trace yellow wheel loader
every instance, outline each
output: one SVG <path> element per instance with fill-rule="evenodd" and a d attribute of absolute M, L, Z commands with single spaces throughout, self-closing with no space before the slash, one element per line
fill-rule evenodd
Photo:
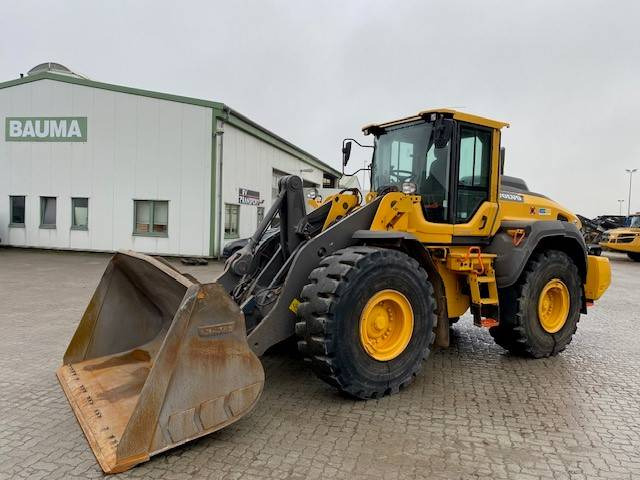
<path fill-rule="evenodd" d="M 371 169 L 372 192 L 363 199 L 357 190 L 344 191 L 326 198 L 320 207 L 306 214 L 301 178 L 292 175 L 280 179 L 278 196 L 246 246 L 229 258 L 223 274 L 214 283 L 202 284 L 158 259 L 132 252 L 117 253 L 111 261 L 84 314 L 56 375 L 104 472 L 121 472 L 163 451 L 222 428 L 246 415 L 257 403 L 265 380 L 259 357 L 271 346 L 293 337 L 318 377 L 354 398 L 367 399 L 395 393 L 411 383 L 434 346 L 447 347 L 450 324 L 470 309 L 476 326 L 488 328 L 497 343 L 512 353 L 537 358 L 558 354 L 570 343 L 581 314 L 610 286 L 610 268 L 607 258 L 588 256 L 576 216 L 548 198 L 529 191 L 523 181 L 502 176 L 501 131 L 505 123 L 448 109 L 426 110 L 407 118 L 364 127 L 364 133 L 375 137 Z M 263 235 L 277 215 L 280 235 Z M 343 148 L 344 163 L 348 162 L 350 143 Z"/>
<path fill-rule="evenodd" d="M 618 228 L 606 231 L 603 236 L 600 242 L 600 246 L 608 250 L 626 253 L 629 258 L 636 262 L 640 262 L 640 214 L 635 214 L 627 217 L 627 222 L 625 227 Z"/>

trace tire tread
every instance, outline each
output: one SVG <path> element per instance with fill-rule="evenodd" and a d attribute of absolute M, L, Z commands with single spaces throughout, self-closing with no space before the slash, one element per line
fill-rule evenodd
<path fill-rule="evenodd" d="M 319 267 L 311 272 L 308 284 L 303 287 L 296 326 L 296 333 L 301 339 L 298 343 L 299 350 L 310 362 L 312 370 L 321 379 L 348 395 L 362 399 L 377 398 L 397 392 L 412 383 L 433 347 L 437 318 L 435 311 L 436 303 L 433 288 L 426 273 L 416 260 L 400 251 L 366 246 L 355 246 L 340 250 L 322 260 Z M 417 272 L 424 284 L 425 294 L 432 299 L 433 311 L 433 327 L 421 356 L 422 360 L 406 375 L 392 381 L 383 389 L 365 389 L 342 371 L 336 361 L 333 334 L 338 320 L 334 315 L 337 304 L 351 281 L 359 271 L 379 261 L 383 255 L 392 257 L 410 271 Z"/>
<path fill-rule="evenodd" d="M 575 277 L 579 278 L 579 273 L 577 267 L 565 253 L 557 250 L 547 250 L 539 253 L 530 259 L 519 281 L 512 287 L 500 292 L 500 300 L 501 314 L 500 325 L 490 328 L 489 332 L 497 344 L 516 355 L 537 358 L 553 356 L 563 351 L 570 343 L 576 331 L 580 316 L 579 315 L 566 342 L 559 345 L 554 342 L 554 347 L 550 350 L 543 350 L 529 340 L 524 324 L 527 320 L 526 308 L 532 297 L 530 290 L 534 275 L 545 264 L 556 262 L 563 264 Z"/>

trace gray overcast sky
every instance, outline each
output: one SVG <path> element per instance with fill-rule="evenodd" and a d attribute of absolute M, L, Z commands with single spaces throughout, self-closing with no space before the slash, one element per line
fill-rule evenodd
<path fill-rule="evenodd" d="M 36 1 L 4 2 L 0 23 L 0 80 L 11 80 L 38 63 L 55 60 L 95 80 L 222 101 L 338 168 L 340 142 L 346 135 L 369 141 L 360 135 L 361 125 L 408 115 L 428 107 L 450 106 L 512 123 L 504 133 L 502 142 L 507 148 L 507 173 L 525 178 L 533 190 L 544 193 L 577 212 L 590 216 L 618 211 L 617 199 L 627 199 L 628 181 L 624 168 L 640 167 L 640 143 L 637 132 L 640 126 L 640 1 L 451 1 L 179 1 Z M 633 189 L 632 211 L 640 210 L 640 174 Z M 360 152 L 348 167 L 361 166 L 365 158 Z"/>

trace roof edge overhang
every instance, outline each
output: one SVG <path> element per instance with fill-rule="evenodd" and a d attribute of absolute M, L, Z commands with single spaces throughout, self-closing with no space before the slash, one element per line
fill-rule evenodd
<path fill-rule="evenodd" d="M 190 97 L 170 94 L 160 92 L 141 89 L 91 80 L 83 78 L 79 78 L 66 75 L 44 72 L 9 81 L 0 83 L 0 89 L 1 89 L 42 80 L 50 80 L 79 85 L 111 91 L 135 95 L 200 106 L 211 108 L 222 108 L 222 103 Z"/>

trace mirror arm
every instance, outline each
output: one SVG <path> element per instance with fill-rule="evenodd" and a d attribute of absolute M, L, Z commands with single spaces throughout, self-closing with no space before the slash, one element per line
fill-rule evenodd
<path fill-rule="evenodd" d="M 363 148 L 374 148 L 374 145 L 364 145 L 360 143 L 356 140 L 352 138 L 345 138 L 343 141 L 343 147 L 346 141 L 351 141 L 355 143 L 359 146 Z"/>

